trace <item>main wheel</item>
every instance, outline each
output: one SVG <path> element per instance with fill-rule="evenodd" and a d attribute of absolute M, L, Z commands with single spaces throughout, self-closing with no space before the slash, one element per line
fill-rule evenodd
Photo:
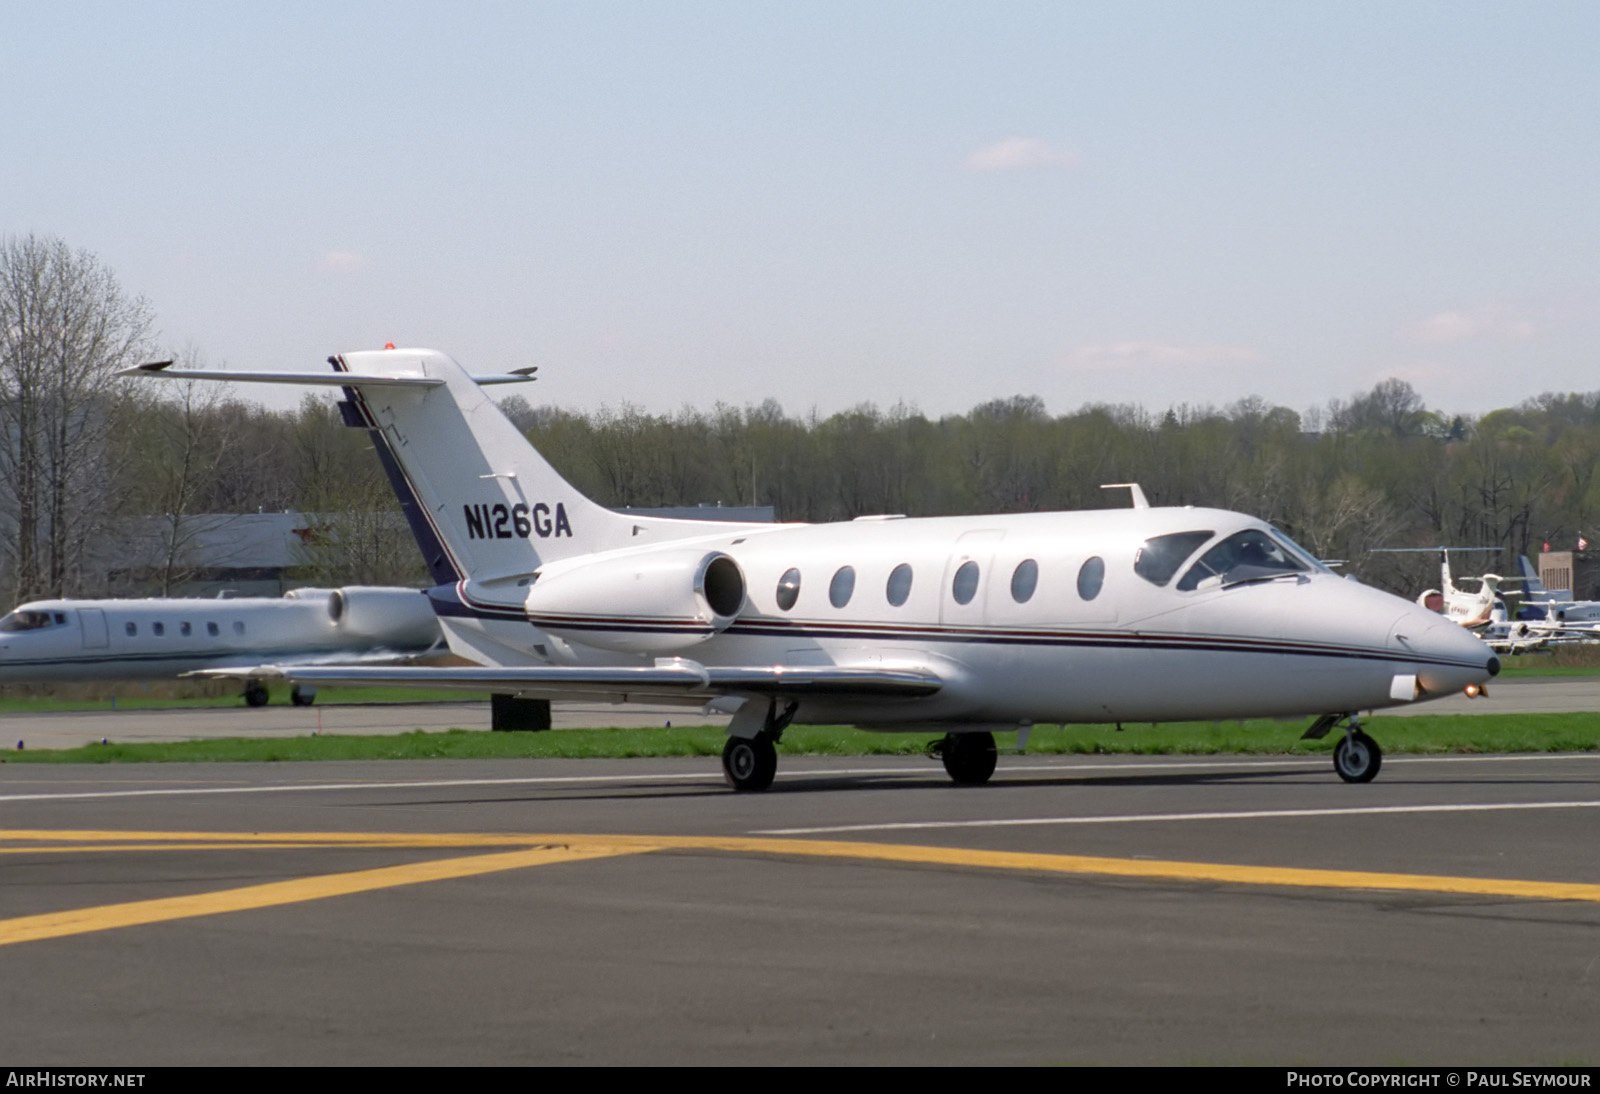
<path fill-rule="evenodd" d="M 316 695 L 316 688 L 297 684 L 291 686 L 290 701 L 295 706 L 309 706 L 314 703 Z"/>
<path fill-rule="evenodd" d="M 1382 751 L 1376 742 L 1359 729 L 1348 734 L 1336 745 L 1333 758 L 1335 771 L 1344 781 L 1352 783 L 1363 783 L 1372 781 L 1378 773 L 1382 763 Z"/>
<path fill-rule="evenodd" d="M 988 781 L 996 768 L 997 752 L 993 736 L 990 732 L 947 733 L 940 751 L 945 769 L 954 782 L 965 785 L 978 785 Z"/>
<path fill-rule="evenodd" d="M 259 681 L 252 679 L 246 683 L 243 695 L 244 699 L 248 706 L 255 707 L 262 707 L 268 704 L 269 698 L 268 688 Z"/>
<path fill-rule="evenodd" d="M 767 789 L 774 780 L 777 762 L 776 751 L 772 740 L 763 733 L 751 738 L 729 737 L 721 757 L 726 781 L 735 791 L 758 791 Z"/>

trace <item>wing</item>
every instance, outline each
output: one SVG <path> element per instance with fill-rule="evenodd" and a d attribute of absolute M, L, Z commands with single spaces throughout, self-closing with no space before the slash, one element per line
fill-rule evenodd
<path fill-rule="evenodd" d="M 942 679 L 927 670 L 815 666 L 709 667 L 690 661 L 678 659 L 640 667 L 481 667 L 259 665 L 247 668 L 202 670 L 192 675 L 219 677 L 272 679 L 326 686 L 394 686 L 511 694 L 532 698 L 620 702 L 635 701 L 673 701 L 699 704 L 721 696 L 755 696 L 788 700 L 812 698 L 914 699 L 932 695 L 942 688 Z"/>

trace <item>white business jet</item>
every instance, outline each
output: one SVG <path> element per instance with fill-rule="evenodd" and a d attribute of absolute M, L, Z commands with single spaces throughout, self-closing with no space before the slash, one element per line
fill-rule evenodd
<path fill-rule="evenodd" d="M 387 682 L 516 693 L 527 697 L 667 701 L 734 711 L 722 768 L 736 790 L 763 790 L 775 777 L 775 742 L 787 725 L 848 723 L 873 729 L 945 734 L 937 747 L 949 775 L 959 783 L 984 783 L 997 765 L 993 732 L 1057 723 L 1315 717 L 1307 736 L 1318 737 L 1345 721 L 1333 766 L 1346 781 L 1368 781 L 1378 772 L 1382 752 L 1357 724 L 1357 712 L 1460 692 L 1495 675 L 1499 661 L 1473 634 L 1407 601 L 1336 576 L 1275 528 L 1243 514 L 1210 509 L 1149 507 L 1136 489 L 1134 509 L 915 519 L 880 517 L 833 524 L 720 526 L 612 513 L 580 494 L 554 471 L 481 390 L 481 385 L 529 379 L 526 374 L 475 377 L 436 351 L 389 349 L 331 357 L 334 373 L 211 372 L 144 365 L 139 375 L 343 386 L 345 422 L 369 429 L 438 585 L 430 594 L 453 651 L 488 668 L 282 668 L 282 675 L 301 682 Z"/>
<path fill-rule="evenodd" d="M 0 620 L 0 683 L 168 677 L 202 669 L 243 668 L 268 662 L 310 663 L 422 654 L 443 643 L 438 622 L 426 595 L 410 588 L 349 587 L 340 589 L 295 589 L 281 598 L 67 599 L 34 601 L 20 606 Z M 265 706 L 269 695 L 262 678 L 281 675 L 235 671 L 244 681 L 244 698 L 250 706 Z M 308 705 L 315 699 L 314 685 L 296 682 L 289 695 L 294 705 Z"/>
<path fill-rule="evenodd" d="M 1418 604 L 1437 611 L 1463 627 L 1474 629 L 1508 621 L 1508 612 L 1499 587 L 1503 583 L 1516 583 L 1519 579 L 1507 579 L 1493 573 L 1486 573 L 1476 578 L 1465 577 L 1461 580 L 1481 582 L 1477 592 L 1457 588 L 1453 580 L 1449 560 L 1449 551 L 1490 551 L 1495 549 L 1474 547 L 1458 548 L 1376 548 L 1373 553 L 1425 553 L 1437 551 L 1440 557 L 1441 575 L 1441 589 L 1427 589 L 1416 599 Z"/>

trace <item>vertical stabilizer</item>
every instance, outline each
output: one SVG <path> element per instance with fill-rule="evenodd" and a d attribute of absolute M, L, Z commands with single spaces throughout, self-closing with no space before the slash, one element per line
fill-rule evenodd
<path fill-rule="evenodd" d="M 608 510 L 583 495 L 552 468 L 482 390 L 479 382 L 446 355 L 430 350 L 390 349 L 347 353 L 329 360 L 347 383 L 348 419 L 368 427 L 437 582 L 471 579 L 478 586 L 528 575 L 546 561 L 714 533 L 702 522 L 628 516 Z"/>
<path fill-rule="evenodd" d="M 1518 555 L 1519 573 L 1522 579 L 1525 600 L 1536 602 L 1555 599 L 1551 591 L 1546 589 L 1539 574 L 1526 555 Z M 1563 594 L 1562 599 L 1568 598 Z"/>

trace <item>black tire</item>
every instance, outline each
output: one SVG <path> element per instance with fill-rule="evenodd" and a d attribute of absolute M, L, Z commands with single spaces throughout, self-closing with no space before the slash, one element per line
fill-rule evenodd
<path fill-rule="evenodd" d="M 953 781 L 962 785 L 979 785 L 987 782 L 995 771 L 997 762 L 997 752 L 993 736 L 990 732 L 947 733 L 940 751 L 944 767 Z"/>
<path fill-rule="evenodd" d="M 721 757 L 726 781 L 735 791 L 759 791 L 767 789 L 774 780 L 777 762 L 775 746 L 769 737 L 760 734 L 752 738 L 729 737 Z"/>
<path fill-rule="evenodd" d="M 314 703 L 316 696 L 316 690 L 312 687 L 303 687 L 299 685 L 292 685 L 290 693 L 290 701 L 295 706 L 309 706 Z"/>
<path fill-rule="evenodd" d="M 251 680 L 246 683 L 243 696 L 247 705 L 253 707 L 262 707 L 267 705 L 269 700 L 269 692 L 265 685 L 256 680 Z"/>
<path fill-rule="evenodd" d="M 1373 780 L 1381 768 L 1382 752 L 1376 741 L 1358 730 L 1342 738 L 1335 747 L 1333 759 L 1336 773 L 1345 781 L 1351 783 L 1365 783 Z"/>

